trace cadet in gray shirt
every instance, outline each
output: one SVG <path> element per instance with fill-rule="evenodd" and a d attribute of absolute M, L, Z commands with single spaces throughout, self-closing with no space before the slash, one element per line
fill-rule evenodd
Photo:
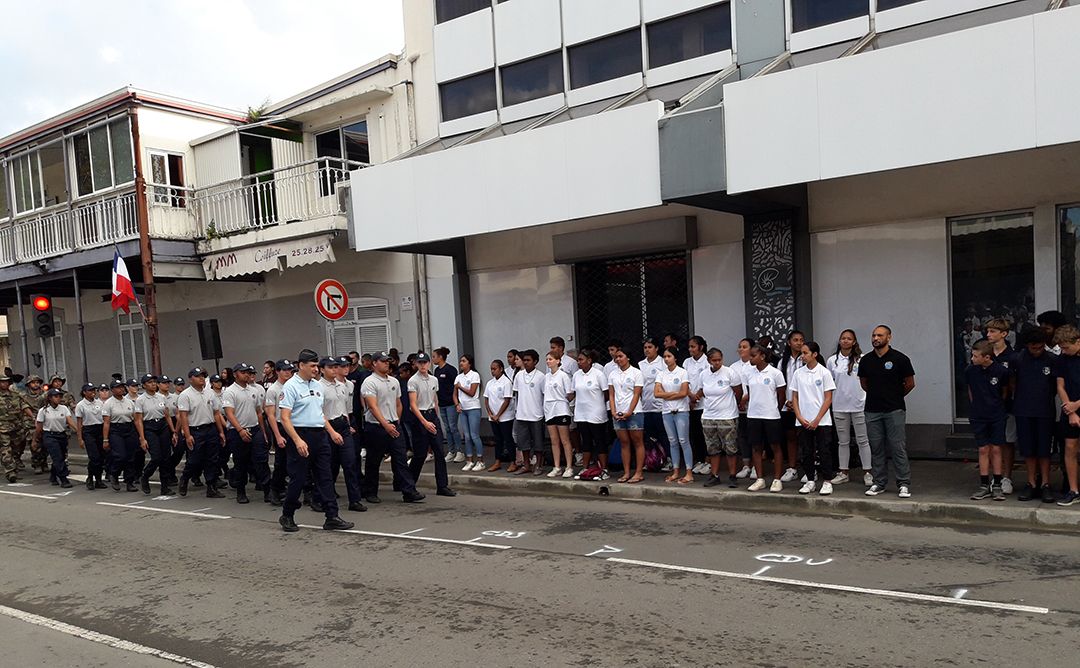
<path fill-rule="evenodd" d="M 409 406 L 405 408 L 415 416 L 419 428 L 413 426 L 414 451 L 410 467 L 410 473 L 414 480 L 419 480 L 428 452 L 432 452 L 437 486 L 437 494 L 441 496 L 457 496 L 449 486 L 447 472 L 447 463 L 444 458 L 443 440 L 437 406 L 438 379 L 430 373 L 431 361 L 427 353 L 419 353 L 416 358 L 417 372 L 408 381 Z"/>
<path fill-rule="evenodd" d="M 151 494 L 150 479 L 154 472 L 158 472 L 162 488 L 161 493 L 167 496 L 174 492 L 168 487 L 173 475 L 171 434 L 173 429 L 172 419 L 168 412 L 167 400 L 158 390 L 158 378 L 150 373 L 140 378 L 144 393 L 135 398 L 134 417 L 135 427 L 139 436 L 140 446 L 149 456 L 149 461 L 141 472 L 140 483 L 141 491 L 147 495 Z"/>
<path fill-rule="evenodd" d="M 264 501 L 270 503 L 269 489 L 270 477 L 267 443 L 262 426 L 264 392 L 254 381 L 256 370 L 251 364 L 239 363 L 233 367 L 235 382 L 222 391 L 222 403 L 227 424 L 226 433 L 227 446 L 234 458 L 231 483 L 236 489 L 236 501 L 243 505 L 250 502 L 245 492 L 250 473 L 254 471 L 257 487 L 264 492 Z"/>
<path fill-rule="evenodd" d="M 70 426 L 75 431 L 76 426 L 69 408 L 60 403 L 64 392 L 58 388 L 48 390 L 46 404 L 37 412 L 35 437 L 43 444 L 51 461 L 51 475 L 64 489 L 73 487 L 68 478 L 69 472 L 64 453 L 67 448 L 67 435 L 65 429 Z"/>
<path fill-rule="evenodd" d="M 363 381 L 361 392 L 365 407 L 365 441 L 367 456 L 362 487 L 365 499 L 372 503 L 378 503 L 379 467 L 385 454 L 389 451 L 394 479 L 402 491 L 404 502 L 411 503 L 422 501 L 425 497 L 416 490 L 413 477 L 407 464 L 406 445 L 399 422 L 401 413 L 401 384 L 396 378 L 389 376 L 390 356 L 383 352 L 374 356 L 374 373 Z"/>

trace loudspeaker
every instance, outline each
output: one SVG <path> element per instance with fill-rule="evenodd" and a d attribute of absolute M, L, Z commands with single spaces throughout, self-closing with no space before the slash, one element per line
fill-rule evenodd
<path fill-rule="evenodd" d="M 218 324 L 218 321 L 215 319 L 197 321 L 197 326 L 202 358 L 204 360 L 220 360 L 223 356 Z"/>

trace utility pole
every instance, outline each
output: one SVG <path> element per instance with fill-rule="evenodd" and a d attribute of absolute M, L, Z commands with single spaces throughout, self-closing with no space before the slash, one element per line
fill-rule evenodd
<path fill-rule="evenodd" d="M 149 230 L 147 190 L 143 167 L 141 141 L 137 109 L 130 108 L 129 113 L 134 159 L 136 194 L 136 208 L 139 236 L 139 243 L 144 293 L 143 300 L 151 354 L 152 373 L 160 375 L 161 371 L 161 361 L 156 303 L 156 293 L 154 281 L 152 248 Z"/>

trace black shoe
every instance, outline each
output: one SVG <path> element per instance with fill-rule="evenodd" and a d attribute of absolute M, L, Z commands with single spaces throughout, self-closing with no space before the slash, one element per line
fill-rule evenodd
<path fill-rule="evenodd" d="M 1041 498 L 1042 502 L 1047 504 L 1051 504 L 1056 502 L 1057 498 L 1050 485 L 1048 484 L 1044 484 L 1041 489 Z"/>
<path fill-rule="evenodd" d="M 322 503 L 317 501 L 313 499 L 310 505 L 311 510 L 318 513 L 322 513 L 326 511 Z"/>
<path fill-rule="evenodd" d="M 354 512 L 367 512 L 367 507 L 363 503 L 359 502 L 353 502 L 348 505 L 348 510 Z"/>
<path fill-rule="evenodd" d="M 236 500 L 238 504 L 247 504 L 250 502 L 244 490 L 238 490 Z"/>
<path fill-rule="evenodd" d="M 60 481 L 60 486 L 63 488 L 67 489 L 72 488 L 72 484 L 69 480 L 68 478 L 61 478 Z"/>
<path fill-rule="evenodd" d="M 363 499 L 369 504 L 377 504 L 381 503 L 381 499 L 376 496 L 368 496 Z"/>
<path fill-rule="evenodd" d="M 302 505 L 308 506 L 311 504 L 312 496 L 311 492 L 305 491 L 302 498 Z"/>
<path fill-rule="evenodd" d="M 163 496 L 171 496 L 175 495 L 175 491 L 171 488 L 167 487 L 162 487 L 160 494 Z"/>
<path fill-rule="evenodd" d="M 729 475 L 728 484 L 727 483 L 728 488 L 735 489 L 739 487 L 738 479 L 733 475 Z"/>
<path fill-rule="evenodd" d="M 108 487 L 99 477 L 94 484 L 94 488 L 97 489 L 105 489 Z"/>
<path fill-rule="evenodd" d="M 351 529 L 355 526 L 354 523 L 342 520 L 340 517 L 332 517 L 334 518 L 329 518 L 324 522 L 323 529 L 326 530 L 346 530 Z"/>
<path fill-rule="evenodd" d="M 132 482 L 127 482 L 126 485 L 126 491 L 129 492 L 135 492 L 139 491 L 137 486 Z"/>
<path fill-rule="evenodd" d="M 59 480 L 55 478 L 50 478 L 50 485 L 55 486 L 59 486 L 60 484 Z"/>
<path fill-rule="evenodd" d="M 146 495 L 150 495 L 152 492 L 150 484 L 149 479 L 143 476 L 140 481 L 140 487 L 142 492 Z"/>
<path fill-rule="evenodd" d="M 456 497 L 457 493 L 452 489 L 448 487 L 438 488 L 436 493 L 438 496 L 451 497 Z"/>
<path fill-rule="evenodd" d="M 275 490 L 271 489 L 270 495 L 270 499 L 269 503 L 274 507 L 278 507 L 282 505 L 282 501 L 280 496 Z"/>
<path fill-rule="evenodd" d="M 411 494 L 403 494 L 403 501 L 406 503 L 419 503 L 423 501 L 426 497 L 422 494 L 418 492 L 414 492 Z"/>
<path fill-rule="evenodd" d="M 296 532 L 300 530 L 295 521 L 292 516 L 282 515 L 279 519 L 279 523 L 284 531 L 289 532 Z"/>
<path fill-rule="evenodd" d="M 719 485 L 723 482 L 718 476 L 714 475 L 710 475 L 706 481 L 703 486 L 708 488 L 713 487 Z"/>
<path fill-rule="evenodd" d="M 207 498 L 224 498 L 225 495 L 220 491 L 211 486 L 207 486 L 206 489 L 206 494 L 205 492 Z"/>
<path fill-rule="evenodd" d="M 254 490 L 257 492 L 260 491 L 264 491 L 263 487 L 261 483 L 256 482 L 254 486 Z"/>
<path fill-rule="evenodd" d="M 88 491 L 93 491 L 96 487 L 94 479 L 92 477 L 88 477 L 85 482 L 86 487 Z"/>
<path fill-rule="evenodd" d="M 188 492 L 189 479 L 185 477 L 181 477 L 178 483 L 178 492 L 181 497 L 185 497 Z"/>
<path fill-rule="evenodd" d="M 271 496 L 270 492 L 268 489 L 264 490 L 263 489 L 263 493 L 264 499 L 263 498 L 264 503 L 269 504 L 271 501 Z"/>
<path fill-rule="evenodd" d="M 12 473 L 7 475 L 7 481 L 10 483 L 15 483 L 17 480 L 17 475 L 14 473 Z"/>
<path fill-rule="evenodd" d="M 201 477 L 197 477 L 192 480 L 192 485 L 196 488 L 202 488 L 204 485 L 202 481 Z"/>
<path fill-rule="evenodd" d="M 1030 501 L 1036 496 L 1037 492 L 1036 488 L 1029 483 L 1025 485 L 1018 495 L 1016 500 L 1023 502 Z"/>

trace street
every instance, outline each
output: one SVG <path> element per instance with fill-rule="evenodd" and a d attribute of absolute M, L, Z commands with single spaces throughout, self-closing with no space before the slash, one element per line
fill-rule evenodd
<path fill-rule="evenodd" d="M 1079 556 L 1074 535 L 899 525 L 857 517 L 831 518 L 733 512 L 597 498 L 593 500 L 465 494 L 448 500 L 429 493 L 426 504 L 406 505 L 388 490 L 367 513 L 341 513 L 357 527 L 349 533 L 323 532 L 321 515 L 301 508 L 296 519 L 305 529 L 294 535 L 279 531 L 276 510 L 258 501 L 246 506 L 194 492 L 186 498 L 54 488 L 40 475 L 0 489 L 3 574 L 0 631 L 16 643 L 4 660 L 23 665 L 78 666 L 123 665 L 298 666 L 519 666 L 523 665 L 612 666 L 792 665 L 809 662 L 830 666 L 974 664 L 1022 665 L 1061 660 L 1080 650 Z M 171 655 L 171 659 L 152 658 L 13 616 L 15 610 Z"/>

